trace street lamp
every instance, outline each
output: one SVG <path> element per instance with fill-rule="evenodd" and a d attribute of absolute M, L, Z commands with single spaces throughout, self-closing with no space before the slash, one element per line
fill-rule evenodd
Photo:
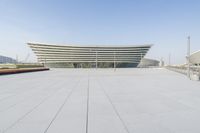
<path fill-rule="evenodd" d="M 189 79 L 190 77 L 190 36 L 188 36 L 187 47 L 187 57 L 186 55 L 187 61 L 187 75 Z"/>

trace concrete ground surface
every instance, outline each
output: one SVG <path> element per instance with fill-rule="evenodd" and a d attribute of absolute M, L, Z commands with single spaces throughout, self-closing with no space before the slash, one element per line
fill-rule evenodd
<path fill-rule="evenodd" d="M 181 74 L 164 69 L 138 69 L 116 69 L 116 72 L 112 69 L 53 69 L 49 71 L 29 73 L 10 75 L 0 76 L 0 133 L 76 133 L 200 133 L 200 82 L 190 80 Z"/>

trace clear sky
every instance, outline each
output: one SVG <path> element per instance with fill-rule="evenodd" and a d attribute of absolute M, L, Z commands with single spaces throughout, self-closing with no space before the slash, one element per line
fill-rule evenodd
<path fill-rule="evenodd" d="M 176 64 L 185 62 L 187 36 L 191 35 L 191 50 L 192 52 L 200 50 L 200 0 L 0 0 L 0 55 L 10 56 L 14 58 L 18 55 L 19 60 L 25 60 L 26 56 L 30 54 L 28 61 L 35 61 L 35 57 L 33 53 L 26 44 L 28 42 L 40 42 L 54 44 L 58 44 L 101 45 L 128 45 L 153 44 L 155 45 L 150 50 L 146 57 L 158 59 L 159 61 L 162 56 L 168 63 L 168 56 L 171 52 L 171 62 Z"/>

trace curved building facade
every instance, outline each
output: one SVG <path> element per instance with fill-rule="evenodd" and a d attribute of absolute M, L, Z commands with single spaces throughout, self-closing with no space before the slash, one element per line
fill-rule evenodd
<path fill-rule="evenodd" d="M 102 68 L 119 67 L 137 67 L 140 62 L 140 61 L 146 54 L 151 47 L 152 45 L 130 46 L 84 46 L 62 45 L 64 46 L 58 45 L 52 45 L 37 43 L 27 43 L 36 55 L 37 56 L 38 62 L 42 63 L 49 67 L 59 67 L 59 68 L 63 67 L 82 68 L 80 67 L 87 68 L 93 68 L 98 67 Z"/>
<path fill-rule="evenodd" d="M 192 53 L 190 56 L 190 63 L 193 65 L 200 66 L 200 51 L 199 51 Z"/>
<path fill-rule="evenodd" d="M 141 60 L 141 61 L 138 66 L 139 67 L 143 68 L 154 67 L 158 67 L 160 62 L 157 60 L 145 58 L 144 58 L 142 59 Z"/>

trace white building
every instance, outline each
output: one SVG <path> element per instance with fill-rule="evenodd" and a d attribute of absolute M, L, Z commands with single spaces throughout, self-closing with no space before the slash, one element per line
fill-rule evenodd
<path fill-rule="evenodd" d="M 145 45 L 117 46 L 84 46 L 78 45 L 80 46 L 74 45 L 53 45 L 37 43 L 28 43 L 28 44 L 37 56 L 38 62 L 43 63 L 47 66 L 50 67 L 70 67 L 77 68 L 82 67 L 86 68 L 93 67 L 99 67 L 103 68 L 108 67 L 137 67 L 141 60 L 146 54 L 151 47 L 153 45 Z"/>

